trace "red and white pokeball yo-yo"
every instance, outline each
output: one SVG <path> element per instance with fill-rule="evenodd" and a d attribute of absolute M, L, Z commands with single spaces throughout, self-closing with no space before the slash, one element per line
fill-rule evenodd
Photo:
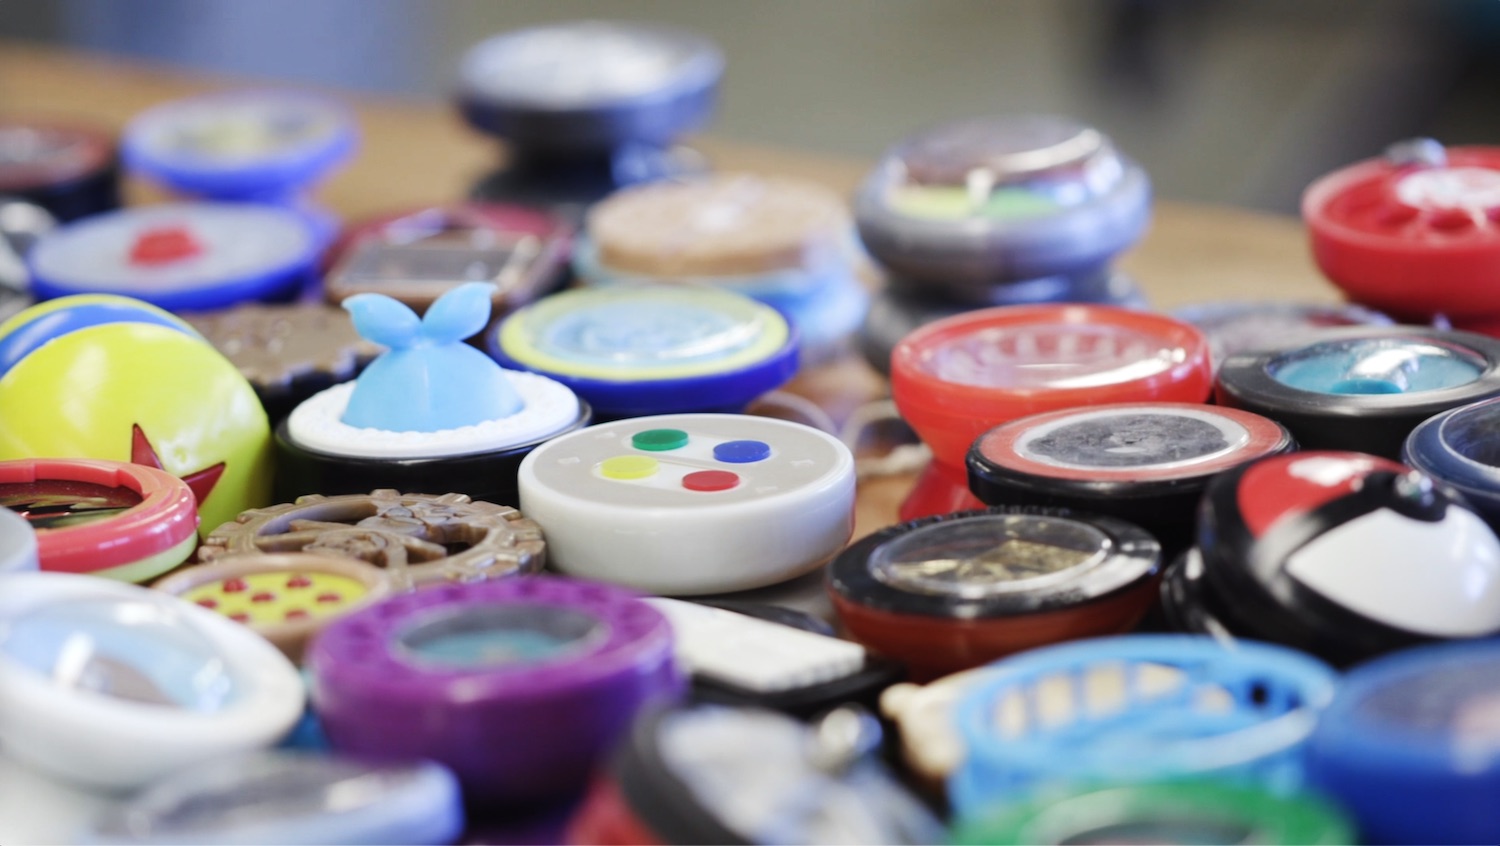
<path fill-rule="evenodd" d="M 1302 212 L 1309 229 L 1315 259 L 1325 274 L 1355 301 L 1407 319 L 1426 320 L 1440 314 L 1463 326 L 1477 318 L 1500 319 L 1500 198 L 1500 147 L 1445 147 L 1430 139 L 1416 139 L 1392 145 L 1383 157 L 1360 162 L 1320 178 L 1303 193 Z"/>
<path fill-rule="evenodd" d="M 934 460 L 900 510 L 902 520 L 983 507 L 968 491 L 964 459 L 974 440 L 988 429 L 1023 416 L 1060 409 L 1109 403 L 1154 401 L 1200 403 L 1207 399 L 1212 382 L 1208 345 L 1199 330 L 1186 323 L 1162 315 L 1098 305 L 1006 306 L 970 312 L 925 325 L 902 340 L 891 354 L 891 395 L 902 415 L 932 451 Z"/>
<path fill-rule="evenodd" d="M 1169 571 L 1163 586 L 1164 610 L 1176 628 L 1278 642 L 1299 648 L 1336 664 L 1349 664 L 1427 640 L 1479 637 L 1500 633 L 1500 540 L 1454 490 L 1398 463 L 1361 453 L 1316 451 L 1272 457 L 1221 475 L 1209 485 L 1201 512 L 1197 547 Z"/>
<path fill-rule="evenodd" d="M 546 442 L 526 457 L 519 470 L 520 507 L 547 534 L 549 563 L 568 575 L 622 584 L 658 594 L 692 595 L 743 590 L 782 582 L 815 569 L 839 551 L 852 533 L 855 483 L 853 455 L 839 439 L 805 425 L 762 417 L 710 414 L 680 414 L 634 418 L 590 427 Z"/>

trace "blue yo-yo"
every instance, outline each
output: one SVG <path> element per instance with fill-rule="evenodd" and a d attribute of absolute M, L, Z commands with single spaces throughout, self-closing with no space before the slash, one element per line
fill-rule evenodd
<path fill-rule="evenodd" d="M 702 168 L 698 156 L 669 146 L 677 137 L 704 124 L 712 112 L 725 61 L 714 42 L 699 34 L 667 25 L 588 20 L 540 25 L 501 34 L 477 44 L 466 53 L 459 71 L 458 102 L 465 119 L 476 129 L 504 140 L 510 152 L 509 165 L 476 188 L 477 198 L 546 204 L 591 202 L 620 187 Z"/>
<path fill-rule="evenodd" d="M 316 261 L 322 245 L 318 235 L 301 214 L 279 206 L 254 203 L 185 203 L 133 208 L 92 216 L 59 228 L 39 238 L 27 257 L 33 291 L 39 301 L 83 292 L 127 295 L 170 311 L 205 311 L 229 307 L 243 301 L 289 301 L 316 279 Z"/>
<path fill-rule="evenodd" d="M 1495 804 L 1500 791 L 1500 643 L 1489 641 L 1417 647 L 1359 666 L 1350 672 L 1308 742 L 1307 765 L 1310 782 L 1350 811 L 1366 843 L 1491 843 L 1500 841 L 1500 817 Z"/>
<path fill-rule="evenodd" d="M 121 142 L 122 156 L 128 168 L 184 195 L 222 201 L 252 201 L 287 204 L 301 209 L 320 226 L 320 237 L 331 237 L 335 224 L 330 213 L 303 200 L 310 188 L 349 158 L 357 146 L 357 130 L 352 116 L 341 106 L 324 98 L 302 92 L 253 90 L 211 93 L 168 102 L 142 112 L 126 128 Z"/>
<path fill-rule="evenodd" d="M 869 295 L 859 273 L 868 263 L 858 246 L 845 203 L 834 191 L 812 181 L 745 174 L 719 174 L 639 186 L 618 192 L 592 207 L 587 218 L 588 236 L 580 239 L 574 254 L 575 272 L 586 284 L 645 283 L 695 284 L 733 291 L 777 308 L 797 326 L 804 365 L 830 360 L 843 351 L 868 309 Z"/>
<path fill-rule="evenodd" d="M 1492 398 L 1444 412 L 1429 419 L 1415 428 L 1404 444 L 1402 455 L 1403 462 L 1460 491 L 1479 514 L 1493 527 L 1500 526 L 1500 436 L 1500 398 Z"/>
<path fill-rule="evenodd" d="M 1433 414 L 1500 394 L 1500 341 L 1473 333 L 1400 326 L 1396 327 L 1360 327 L 1326 330 L 1309 344 L 1231 355 L 1220 364 L 1215 393 L 1218 403 L 1265 415 L 1285 425 L 1305 449 L 1353 450 L 1396 459 L 1410 431 Z"/>
<path fill-rule="evenodd" d="M 524 455 L 545 440 L 588 424 L 590 409 L 564 384 L 543 375 L 503 369 L 482 352 L 464 343 L 465 338 L 481 331 L 489 320 L 492 286 L 479 281 L 459 285 L 437 299 L 420 319 L 408 306 L 382 294 L 358 294 L 343 301 L 361 337 L 389 348 L 354 380 L 325 389 L 297 406 L 276 431 L 278 454 L 277 493 L 286 500 L 305 494 L 361 494 L 377 488 L 462 493 L 483 501 L 509 503 L 516 501 L 515 474 Z"/>
<path fill-rule="evenodd" d="M 1337 674 L 1322 662 L 1287 648 L 1247 641 L 1228 647 L 1206 636 L 1134 635 L 1076 642 L 1027 652 L 995 663 L 957 702 L 954 719 L 966 749 L 964 762 L 950 776 L 947 793 L 957 819 L 974 819 L 993 807 L 1038 789 L 1065 787 L 1086 782 L 1127 782 L 1207 776 L 1258 783 L 1281 793 L 1297 789 L 1303 781 L 1303 746 L 1319 715 L 1332 699 Z"/>
<path fill-rule="evenodd" d="M 464 814 L 457 780 L 447 768 L 429 761 L 379 763 L 344 757 L 275 751 L 219 759 L 176 773 L 146 788 L 142 793 L 98 815 L 83 830 L 79 842 L 90 844 L 275 844 L 448 844 L 457 841 L 464 827 Z"/>
<path fill-rule="evenodd" d="M 1106 134 L 1071 119 L 1043 114 L 969 119 L 931 127 L 891 147 L 860 188 L 854 204 L 861 237 L 870 253 L 893 272 L 892 284 L 909 291 L 938 292 L 951 299 L 989 302 L 992 289 L 1019 281 L 1096 273 L 1141 237 L 1149 223 L 1151 191 L 1145 170 L 1117 150 Z"/>
<path fill-rule="evenodd" d="M 587 400 L 602 418 L 620 418 L 683 412 L 737 412 L 756 397 L 785 383 L 797 372 L 798 336 L 780 312 L 753 300 L 724 291 L 694 286 L 654 285 L 623 285 L 603 288 L 575 290 L 549 296 L 508 316 L 488 339 L 491 354 L 504 365 L 537 372 L 565 384 Z"/>

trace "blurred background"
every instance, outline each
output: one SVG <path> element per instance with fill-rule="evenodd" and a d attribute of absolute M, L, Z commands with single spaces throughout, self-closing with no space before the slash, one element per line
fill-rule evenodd
<path fill-rule="evenodd" d="M 1432 135 L 1447 143 L 1500 142 L 1500 0 L 985 0 L 759 0 L 755 3 L 684 0 L 366 0 L 31 0 L 0 3 L 0 38 L 62 45 L 212 72 L 422 98 L 445 98 L 462 52 L 488 34 L 540 22 L 583 17 L 658 20 L 698 29 L 723 45 L 729 61 L 715 134 L 735 140 L 868 158 L 918 126 L 955 117 L 1015 111 L 1050 111 L 1074 115 L 1099 125 L 1151 172 L 1160 196 L 1294 213 L 1301 188 L 1317 175 L 1413 135 Z"/>

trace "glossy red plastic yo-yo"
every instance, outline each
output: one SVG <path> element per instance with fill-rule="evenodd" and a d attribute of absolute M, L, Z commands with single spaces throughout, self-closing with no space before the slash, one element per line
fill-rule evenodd
<path fill-rule="evenodd" d="M 1436 315 L 1464 319 L 1500 314 L 1494 295 L 1500 289 L 1500 147 L 1445 147 L 1429 138 L 1392 144 L 1383 157 L 1365 160 L 1315 180 L 1302 197 L 1302 213 L 1308 227 L 1314 256 L 1323 273 L 1354 300 L 1408 320 L 1427 319 Z"/>
<path fill-rule="evenodd" d="M 1212 382 L 1208 346 L 1202 334 L 1189 324 L 1158 314 L 1100 305 L 1008 306 L 969 312 L 929 324 L 906 336 L 892 353 L 892 395 L 901 414 L 933 452 L 934 463 L 902 510 L 903 520 L 943 512 L 956 498 L 943 496 L 943 480 L 967 493 L 964 458 L 975 438 L 994 426 L 1027 415 L 1067 408 L 1108 403 L 1156 401 L 1199 403 L 1207 400 Z"/>

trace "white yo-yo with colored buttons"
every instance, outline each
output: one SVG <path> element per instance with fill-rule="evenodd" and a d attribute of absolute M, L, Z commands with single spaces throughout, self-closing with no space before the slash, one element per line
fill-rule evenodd
<path fill-rule="evenodd" d="M 774 419 L 738 415 L 684 414 L 635 418 L 591 427 L 550 441 L 529 454 L 519 469 L 520 506 L 547 533 L 549 563 L 569 575 L 618 583 L 655 593 L 692 595 L 743 590 L 782 582 L 816 569 L 844 546 L 852 532 L 855 483 L 853 455 L 838 439 L 808 426 Z"/>

